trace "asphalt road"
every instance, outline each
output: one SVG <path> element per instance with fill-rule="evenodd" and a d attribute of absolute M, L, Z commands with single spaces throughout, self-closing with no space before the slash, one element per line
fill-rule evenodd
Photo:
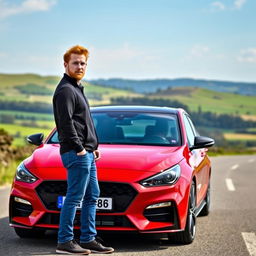
<path fill-rule="evenodd" d="M 220 256 L 256 256 L 256 155 L 252 156 L 234 156 L 212 157 L 212 164 L 213 168 L 212 173 L 211 193 L 212 197 L 211 214 L 207 217 L 199 217 L 197 221 L 197 232 L 195 240 L 191 245 L 184 246 L 172 244 L 165 239 L 158 240 L 153 237 L 149 237 L 130 235 L 111 235 L 103 236 L 104 240 L 110 245 L 114 247 L 116 251 L 114 255 L 119 256 L 123 255 L 136 256 L 164 255 L 173 256 L 199 256 L 203 255 Z M 55 255 L 56 239 L 56 232 L 51 232 L 47 233 L 45 238 L 39 239 L 21 239 L 16 236 L 13 229 L 8 226 L 8 195 L 10 188 L 5 188 L 0 188 L 0 256 L 16 256 L 31 255 L 35 256 L 48 255 Z"/>

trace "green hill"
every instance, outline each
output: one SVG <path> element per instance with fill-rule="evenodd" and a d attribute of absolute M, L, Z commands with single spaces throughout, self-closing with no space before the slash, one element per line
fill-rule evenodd
<path fill-rule="evenodd" d="M 256 96 L 248 96 L 230 93 L 226 93 L 213 91 L 201 88 L 189 87 L 181 87 L 179 88 L 171 88 L 164 90 L 159 91 L 156 93 L 150 94 L 150 97 L 157 98 L 163 98 L 168 99 L 177 100 L 188 106 L 191 111 L 198 111 L 199 108 L 204 112 L 208 111 L 220 114 L 229 114 L 242 115 L 253 119 L 256 115 Z"/>
<path fill-rule="evenodd" d="M 42 76 L 35 74 L 0 74 L 0 89 L 8 89 L 13 86 L 16 85 L 24 85 L 30 83 L 34 83 L 40 85 L 44 85 L 48 87 L 54 87 L 59 80 L 59 77 L 55 76 Z"/>
<path fill-rule="evenodd" d="M 215 113 L 224 114 L 222 113 L 231 114 L 242 115 L 247 118 L 256 118 L 256 96 L 247 96 L 238 94 L 223 92 L 219 92 L 197 87 L 177 87 L 160 90 L 154 93 L 144 95 L 150 98 L 161 98 L 177 100 L 188 106 L 191 111 L 197 111 L 200 107 L 202 111 L 210 111 Z M 34 74 L 0 74 L 0 101 L 17 101 L 52 103 L 52 95 L 60 77 L 54 76 L 42 76 Z M 116 97 L 140 97 L 144 94 L 135 93 L 126 90 L 92 84 L 88 82 L 82 82 L 85 86 L 85 91 L 90 101 L 91 105 L 102 105 L 111 104 L 111 98 Z"/>
<path fill-rule="evenodd" d="M 148 94 L 145 96 L 153 98 L 163 98 L 177 100 L 188 106 L 191 111 L 197 111 L 200 107 L 202 111 L 209 111 L 217 113 L 237 114 L 239 115 L 256 116 L 256 96 L 247 96 L 233 93 L 219 92 L 197 87 L 178 87 L 159 90 L 154 93 Z M 60 77 L 54 76 L 42 76 L 34 74 L 0 74 L 0 100 L 9 101 L 42 102 L 51 104 L 52 100 L 52 95 Z M 114 97 L 139 97 L 144 95 L 126 90 L 92 84 L 87 82 L 82 82 L 85 86 L 85 91 L 92 105 L 103 105 L 111 103 L 110 99 Z"/>
<path fill-rule="evenodd" d="M 239 82 L 223 81 L 216 80 L 196 79 L 187 78 L 169 79 L 150 79 L 142 80 L 128 79 L 112 78 L 110 79 L 100 79 L 90 80 L 91 83 L 100 85 L 108 87 L 119 88 L 124 88 L 132 90 L 139 93 L 153 93 L 159 91 L 157 90 L 166 89 L 170 87 L 174 88 L 181 87 L 196 87 L 203 88 L 214 91 L 223 92 L 237 93 L 243 95 L 252 95 L 256 96 L 256 83 Z"/>
<path fill-rule="evenodd" d="M 25 137 L 32 133 L 43 131 L 47 135 L 54 126 L 52 110 L 52 95 L 58 82 L 62 78 L 55 76 L 41 76 L 34 74 L 0 74 L 0 128 L 5 129 L 8 133 L 14 137 L 13 145 L 17 146 L 21 146 L 25 144 L 24 136 Z M 91 106 L 98 105 L 107 105 L 111 103 L 111 98 L 116 97 L 127 97 L 127 91 L 121 89 L 109 88 L 91 84 L 92 83 L 82 82 L 85 87 L 85 94 L 88 96 Z M 128 94 L 132 97 L 137 97 L 141 95 L 132 92 Z"/>
<path fill-rule="evenodd" d="M 44 131 L 46 135 L 54 126 L 52 111 L 52 95 L 57 84 L 61 77 L 53 76 L 41 76 L 34 74 L 0 74 L 0 127 L 8 131 L 14 138 L 13 145 L 24 145 L 24 137 L 36 131 Z M 188 107 L 193 114 L 203 112 L 210 112 L 218 114 L 226 114 L 239 115 L 244 119 L 256 121 L 256 96 L 249 96 L 227 92 L 220 92 L 199 87 L 174 87 L 162 90 L 158 88 L 155 92 L 149 93 L 136 93 L 128 90 L 98 85 L 84 81 L 85 92 L 89 99 L 91 106 L 102 105 L 108 105 L 113 103 L 112 98 L 120 99 L 120 103 L 124 98 L 124 102 L 131 98 L 138 104 L 144 104 L 146 98 L 150 102 L 163 102 L 177 101 Z M 244 131 L 232 129 L 217 131 L 225 134 L 219 140 L 220 142 L 224 141 L 224 137 L 237 145 L 237 141 L 248 140 L 247 144 L 242 145 L 253 147 L 256 143 L 256 139 L 255 128 L 249 126 L 242 130 Z M 212 128 L 207 120 L 207 131 L 212 132 Z M 138 82 L 137 87 L 144 86 Z M 211 136 L 216 138 L 216 133 Z"/>
<path fill-rule="evenodd" d="M 0 74 L 0 100 L 11 101 L 41 102 L 47 103 L 51 104 L 52 100 L 52 95 L 57 84 L 61 78 L 56 76 L 42 76 L 34 74 Z M 91 105 L 95 105 L 110 104 L 110 98 L 119 96 L 123 96 L 127 95 L 127 91 L 122 89 L 110 88 L 102 86 L 94 85 L 87 82 L 83 82 L 83 85 L 85 85 L 85 91 L 90 101 Z M 138 94 L 130 92 L 130 96 L 138 96 Z"/>

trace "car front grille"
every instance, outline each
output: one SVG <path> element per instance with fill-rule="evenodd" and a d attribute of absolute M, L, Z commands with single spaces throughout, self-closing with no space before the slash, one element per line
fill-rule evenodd
<path fill-rule="evenodd" d="M 99 227 L 134 227 L 133 225 L 126 216 L 114 215 L 97 215 L 96 218 L 96 226 Z M 37 224 L 57 225 L 59 224 L 60 213 L 46 213 L 40 220 Z M 74 221 L 74 226 L 80 227 L 80 214 L 76 214 Z"/>
<path fill-rule="evenodd" d="M 108 197 L 112 198 L 113 202 L 113 208 L 111 211 L 107 210 L 96 210 L 99 212 L 124 212 L 128 207 L 136 196 L 138 192 L 130 185 L 126 183 L 104 182 L 99 182 L 100 191 L 100 197 Z M 45 206 L 49 210 L 55 210 L 59 211 L 60 210 L 57 206 L 58 196 L 65 196 L 67 189 L 67 185 L 66 181 L 43 181 L 36 189 L 37 193 L 40 198 Z"/>

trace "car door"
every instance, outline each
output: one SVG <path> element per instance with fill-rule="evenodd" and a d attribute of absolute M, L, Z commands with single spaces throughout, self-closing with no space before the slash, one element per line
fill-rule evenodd
<path fill-rule="evenodd" d="M 191 150 L 190 164 L 193 169 L 194 169 L 196 177 L 197 206 L 204 198 L 207 190 L 209 179 L 209 169 L 208 162 L 206 156 L 206 150 L 208 149 L 203 148 L 201 149 L 195 149 Z M 199 135 L 194 126 L 190 118 L 187 114 L 184 114 L 184 121 L 189 147 L 193 146 L 195 137 Z"/>

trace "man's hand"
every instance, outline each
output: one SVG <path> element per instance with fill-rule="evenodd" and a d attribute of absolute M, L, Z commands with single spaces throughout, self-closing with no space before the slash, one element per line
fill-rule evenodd
<path fill-rule="evenodd" d="M 95 161 L 99 160 L 100 158 L 100 151 L 98 150 L 96 150 L 92 153 L 94 153 Z"/>
<path fill-rule="evenodd" d="M 84 149 L 82 151 L 77 153 L 78 156 L 84 155 L 88 152 Z"/>

